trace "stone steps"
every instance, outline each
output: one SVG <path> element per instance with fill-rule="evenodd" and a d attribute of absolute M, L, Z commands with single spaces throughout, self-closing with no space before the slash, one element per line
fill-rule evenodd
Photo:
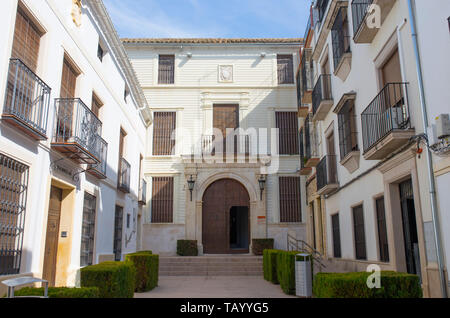
<path fill-rule="evenodd" d="M 262 257 L 248 256 L 223 256 L 217 257 L 203 256 L 201 257 L 160 257 L 159 270 L 159 275 L 162 276 L 262 276 L 263 272 Z"/>

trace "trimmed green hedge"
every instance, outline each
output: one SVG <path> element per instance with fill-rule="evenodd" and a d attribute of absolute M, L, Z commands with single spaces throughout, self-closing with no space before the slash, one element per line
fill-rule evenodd
<path fill-rule="evenodd" d="M 99 298 L 99 288 L 95 287 L 75 288 L 59 287 L 48 287 L 48 297 L 51 298 Z M 21 289 L 14 292 L 14 295 L 19 297 L 28 296 L 44 296 L 44 288 L 38 288 L 26 287 Z"/>
<path fill-rule="evenodd" d="M 197 241 L 195 240 L 178 240 L 177 243 L 177 255 L 182 256 L 198 256 L 198 250 Z"/>
<path fill-rule="evenodd" d="M 367 285 L 367 279 L 372 273 L 365 272 L 343 273 L 318 273 L 315 277 L 313 287 L 313 292 L 316 298 L 422 298 L 423 296 L 418 275 L 407 274 L 389 271 L 381 272 L 381 288 L 370 289 Z"/>
<path fill-rule="evenodd" d="M 255 255 L 263 255 L 263 251 L 267 249 L 268 249 L 272 250 L 274 247 L 274 239 L 252 239 L 252 253 Z"/>
<path fill-rule="evenodd" d="M 290 252 L 284 251 L 280 251 L 277 255 L 277 278 L 284 293 L 288 295 L 295 295 L 296 291 L 295 272 L 295 256 L 301 252 L 295 251 Z"/>
<path fill-rule="evenodd" d="M 88 266 L 81 269 L 81 287 L 98 287 L 101 298 L 133 298 L 134 294 L 136 270 L 132 262 L 106 262 L 96 265 Z"/>
<path fill-rule="evenodd" d="M 277 258 L 278 254 L 282 251 L 270 249 L 266 249 L 263 253 L 263 265 L 264 279 L 275 284 L 279 284 L 278 278 L 277 275 Z"/>
<path fill-rule="evenodd" d="M 153 289 L 158 285 L 159 263 L 159 255 L 150 254 L 147 252 L 136 252 L 138 253 L 127 254 L 125 257 L 125 261 L 129 261 L 133 263 L 135 267 L 136 271 L 135 280 L 135 292 L 145 292 L 149 291 Z"/>

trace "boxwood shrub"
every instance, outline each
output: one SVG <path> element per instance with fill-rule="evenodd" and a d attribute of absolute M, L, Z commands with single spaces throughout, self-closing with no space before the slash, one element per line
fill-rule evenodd
<path fill-rule="evenodd" d="M 48 297 L 51 298 L 99 298 L 99 288 L 95 287 L 73 288 L 61 287 L 48 287 Z M 44 288 L 38 288 L 26 287 L 21 289 L 14 292 L 14 295 L 19 297 L 28 296 L 44 296 Z"/>
<path fill-rule="evenodd" d="M 177 243 L 177 255 L 182 256 L 198 256 L 198 250 L 197 241 L 195 240 L 178 240 Z"/>
<path fill-rule="evenodd" d="M 313 287 L 313 292 L 316 298 L 422 298 L 423 296 L 418 275 L 407 274 L 389 271 L 381 272 L 381 288 L 370 289 L 367 285 L 367 280 L 371 273 L 365 272 L 341 273 L 318 273 L 315 277 Z"/>
<path fill-rule="evenodd" d="M 267 249 L 273 249 L 274 247 L 274 239 L 252 239 L 252 252 L 253 254 L 258 256 L 263 255 L 263 251 Z"/>
<path fill-rule="evenodd" d="M 280 250 L 266 249 L 263 253 L 263 267 L 264 279 L 275 284 L 279 284 L 278 278 L 277 275 L 277 255 L 281 252 Z"/>
<path fill-rule="evenodd" d="M 301 252 L 295 251 L 290 252 L 282 251 L 277 254 L 277 278 L 284 293 L 288 295 L 295 295 L 296 291 L 295 270 L 295 256 Z"/>
<path fill-rule="evenodd" d="M 136 270 L 132 262 L 126 261 L 128 262 L 106 262 L 91 266 L 88 266 L 81 269 L 81 287 L 98 287 L 100 295 L 100 298 L 133 298 L 134 295 Z"/>
<path fill-rule="evenodd" d="M 150 254 L 147 252 L 137 252 L 125 256 L 125 261 L 129 261 L 133 263 L 136 270 L 135 281 L 135 292 L 145 292 L 149 291 L 153 289 L 157 286 L 158 282 L 159 266 L 159 255 Z"/>

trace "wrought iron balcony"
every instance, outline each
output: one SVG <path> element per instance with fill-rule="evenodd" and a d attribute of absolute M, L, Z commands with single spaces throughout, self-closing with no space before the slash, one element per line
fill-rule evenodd
<path fill-rule="evenodd" d="M 99 164 L 89 165 L 87 172 L 88 172 L 92 175 L 93 175 L 99 179 L 106 179 L 107 177 L 106 173 L 107 169 L 107 158 L 108 144 L 104 139 L 99 136 L 98 137 L 98 141 L 100 149 L 100 160 Z"/>
<path fill-rule="evenodd" d="M 301 79 L 301 87 L 300 89 L 302 98 L 301 99 L 301 104 L 310 104 L 312 101 L 312 92 L 314 88 L 314 70 L 312 60 L 312 49 L 306 47 L 303 51 L 300 69 Z"/>
<path fill-rule="evenodd" d="M 145 205 L 147 201 L 146 197 L 147 189 L 147 183 L 143 178 L 141 181 L 139 192 L 139 204 Z"/>
<path fill-rule="evenodd" d="M 313 115 L 313 120 L 316 121 L 320 120 L 324 120 L 334 103 L 332 94 L 331 79 L 331 74 L 322 74 L 318 79 L 313 91 L 312 95 Z"/>
<path fill-rule="evenodd" d="M 201 139 L 200 149 L 194 147 L 192 151 L 193 155 L 211 156 L 218 155 L 226 155 L 230 154 L 235 155 L 243 155 L 248 156 L 251 152 L 251 135 L 232 135 L 228 137 L 221 140 L 216 140 L 216 136 L 212 135 L 203 135 Z"/>
<path fill-rule="evenodd" d="M 319 22 L 320 23 L 322 22 L 325 16 L 326 11 L 328 6 L 329 0 L 318 0 L 317 5 L 318 14 Z"/>
<path fill-rule="evenodd" d="M 101 131 L 102 123 L 96 116 L 78 97 L 74 99 L 55 99 L 56 112 L 55 129 L 52 143 L 52 147 L 59 152 L 65 155 L 76 162 L 83 164 L 98 164 L 101 160 L 101 155 L 99 139 Z"/>
<path fill-rule="evenodd" d="M 366 160 L 380 160 L 386 158 L 388 155 L 408 142 L 410 138 L 414 135 L 414 130 L 412 129 L 409 115 L 407 83 L 388 83 L 361 114 L 364 151 L 364 156 Z"/>
<path fill-rule="evenodd" d="M 316 167 L 320 160 L 319 154 L 319 150 L 316 132 L 314 126 L 312 119 L 312 114 L 309 114 L 305 120 L 304 129 L 305 138 L 304 143 L 305 141 L 304 166 L 308 168 Z"/>
<path fill-rule="evenodd" d="M 353 0 L 352 3 L 353 30 L 354 38 L 354 43 L 371 43 L 375 37 L 381 27 L 368 25 L 367 21 L 370 20 L 369 13 L 372 4 L 374 5 L 378 5 L 380 9 L 381 19 L 381 23 L 383 23 L 386 17 L 394 5 L 396 1 L 392 0 Z"/>
<path fill-rule="evenodd" d="M 130 193 L 130 178 L 131 166 L 124 158 L 120 158 L 119 168 L 118 189 L 123 192 L 126 193 Z"/>
<path fill-rule="evenodd" d="M 305 136 L 304 131 L 305 127 L 301 128 L 300 133 L 299 140 L 300 138 L 300 175 L 308 175 L 312 172 L 312 168 L 308 167 L 306 167 L 306 162 L 307 164 L 308 159 L 305 155 Z"/>
<path fill-rule="evenodd" d="M 317 167 L 317 172 L 316 170 L 317 178 L 317 193 L 320 195 L 324 195 L 329 194 L 335 190 L 339 187 L 337 172 L 337 162 L 336 155 L 326 155 L 320 162 Z"/>
<path fill-rule="evenodd" d="M 2 116 L 2 120 L 7 123 L 16 127 L 31 137 L 37 140 L 47 140 L 47 123 L 51 89 L 19 59 L 10 59 L 7 85 L 5 96 L 5 102 Z"/>

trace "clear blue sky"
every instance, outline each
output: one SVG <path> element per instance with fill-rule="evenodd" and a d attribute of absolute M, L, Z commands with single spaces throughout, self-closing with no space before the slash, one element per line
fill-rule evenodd
<path fill-rule="evenodd" d="M 312 0 L 103 0 L 112 18 L 120 37 L 153 37 L 157 38 L 166 37 L 218 37 L 227 38 L 288 37 L 303 37 L 308 18 L 309 7 Z"/>

